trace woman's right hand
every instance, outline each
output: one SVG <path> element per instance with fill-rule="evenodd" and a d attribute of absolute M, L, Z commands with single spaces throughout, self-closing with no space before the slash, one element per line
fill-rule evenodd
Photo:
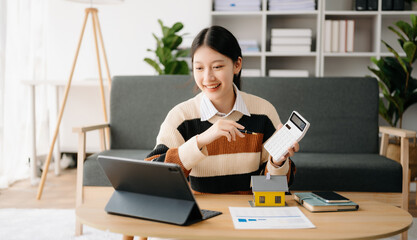
<path fill-rule="evenodd" d="M 204 132 L 197 136 L 197 144 L 199 148 L 200 149 L 217 139 L 223 136 L 225 136 L 229 142 L 234 141 L 236 141 L 236 136 L 241 137 L 246 137 L 243 133 L 239 131 L 239 129 L 243 130 L 245 127 L 233 121 L 229 120 L 220 119 L 208 129 Z"/>

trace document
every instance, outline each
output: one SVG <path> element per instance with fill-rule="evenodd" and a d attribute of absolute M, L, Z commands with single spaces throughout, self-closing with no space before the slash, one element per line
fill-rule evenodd
<path fill-rule="evenodd" d="M 312 228 L 316 227 L 311 222 L 301 211 L 298 207 L 228 207 L 231 214 L 235 229 L 291 229 Z"/>

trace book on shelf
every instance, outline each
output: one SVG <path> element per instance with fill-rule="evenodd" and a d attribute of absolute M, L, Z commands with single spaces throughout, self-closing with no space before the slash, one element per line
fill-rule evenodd
<path fill-rule="evenodd" d="M 355 21 L 353 20 L 347 20 L 346 27 L 346 52 L 353 52 L 354 50 L 354 43 Z"/>
<path fill-rule="evenodd" d="M 352 201 L 345 202 L 331 203 L 326 202 L 322 200 L 315 195 L 311 192 L 302 192 L 300 193 L 294 193 L 294 200 L 311 212 L 320 212 L 343 211 L 353 211 L 358 210 L 359 206 L 359 205 Z"/>
<path fill-rule="evenodd" d="M 311 45 L 271 45 L 271 52 L 291 53 L 307 53 L 311 52 Z"/>
<path fill-rule="evenodd" d="M 331 52 L 331 40 L 332 34 L 331 36 L 332 25 L 332 21 L 330 20 L 325 20 L 324 33 L 324 52 Z"/>
<path fill-rule="evenodd" d="M 272 37 L 271 40 L 271 45 L 289 44 L 292 45 L 311 45 L 312 41 L 312 38 L 310 37 Z"/>
<path fill-rule="evenodd" d="M 311 37 L 312 35 L 312 30 L 307 28 L 272 28 L 271 31 L 271 37 Z"/>
<path fill-rule="evenodd" d="M 244 53 L 251 52 L 260 52 L 259 45 L 257 41 L 255 40 L 238 40 L 238 42 L 241 48 L 242 52 L 246 52 Z"/>
<path fill-rule="evenodd" d="M 331 51 L 334 52 L 338 52 L 339 44 L 339 22 L 337 20 L 333 20 L 332 23 L 332 27 L 331 32 L 332 30 L 331 45 Z"/>
<path fill-rule="evenodd" d="M 260 11 L 261 9 L 261 0 L 215 0 L 214 5 L 214 10 L 217 11 Z"/>
<path fill-rule="evenodd" d="M 269 11 L 314 11 L 316 8 L 316 4 L 314 0 L 296 0 L 298 1 L 290 0 L 269 0 L 268 3 L 268 7 Z"/>
<path fill-rule="evenodd" d="M 346 34 L 347 20 L 339 20 L 339 46 L 338 48 L 339 52 L 346 52 Z"/>
<path fill-rule="evenodd" d="M 393 8 L 393 0 L 382 0 L 382 10 L 392 10 Z"/>
<path fill-rule="evenodd" d="M 268 72 L 268 76 L 273 77 L 308 77 L 308 71 L 306 70 L 298 70 L 284 69 L 280 70 L 276 69 L 270 69 Z"/>
<path fill-rule="evenodd" d="M 241 74 L 244 77 L 260 77 L 261 75 L 261 70 L 259 69 L 253 69 L 243 68 Z"/>
<path fill-rule="evenodd" d="M 367 0 L 367 6 L 366 6 L 368 11 L 374 11 L 378 10 L 378 0 Z"/>
<path fill-rule="evenodd" d="M 354 52 L 354 36 L 355 20 L 325 20 L 324 27 L 324 43 L 323 49 L 324 47 L 324 52 Z"/>
<path fill-rule="evenodd" d="M 358 11 L 363 11 L 367 10 L 367 0 L 356 0 L 354 1 L 355 5 L 355 9 Z"/>

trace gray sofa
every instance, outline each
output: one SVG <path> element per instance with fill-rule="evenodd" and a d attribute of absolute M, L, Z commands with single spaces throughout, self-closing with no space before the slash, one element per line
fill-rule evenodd
<path fill-rule="evenodd" d="M 287 120 L 292 110 L 296 110 L 312 123 L 308 132 L 300 144 L 301 151 L 292 158 L 297 168 L 295 179 L 289 190 L 326 190 L 362 192 L 397 193 L 397 197 L 389 196 L 393 203 L 407 208 L 404 198 L 408 196 L 408 160 L 404 166 L 379 154 L 378 97 L 378 87 L 376 79 L 347 77 L 339 78 L 281 78 L 259 77 L 257 78 L 243 78 L 241 90 L 265 98 L 276 107 L 282 122 Z M 169 110 L 177 104 L 195 95 L 194 83 L 190 76 L 116 76 L 113 80 L 111 92 L 110 123 L 91 127 L 74 128 L 77 133 L 84 134 L 88 131 L 110 127 L 110 149 L 90 156 L 85 159 L 85 144 L 83 149 L 81 144 L 78 162 L 78 168 L 82 176 L 77 183 L 78 186 L 109 186 L 110 184 L 97 162 L 98 154 L 140 159 L 144 159 L 154 146 L 159 128 Z M 82 203 L 82 190 L 77 197 Z M 385 130 L 383 143 L 386 143 L 387 132 Z M 397 133 L 392 128 L 388 133 Z"/>

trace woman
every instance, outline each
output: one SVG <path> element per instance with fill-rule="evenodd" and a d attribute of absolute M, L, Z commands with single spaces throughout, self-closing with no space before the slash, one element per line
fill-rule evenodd
<path fill-rule="evenodd" d="M 250 176 L 269 173 L 273 175 L 286 175 L 290 185 L 296 168 L 289 158 L 300 149 L 297 142 L 282 159 L 273 159 L 262 146 L 282 125 L 274 107 L 264 99 L 239 91 L 242 65 L 242 56 L 240 47 L 235 37 L 225 28 L 218 26 L 212 26 L 201 31 L 193 41 L 191 51 L 193 73 L 196 84 L 201 91 L 198 95 L 174 107 L 168 114 L 160 129 L 157 139 L 157 145 L 146 160 L 174 163 L 179 164 L 191 183 L 191 187 L 195 193 L 251 193 L 250 186 Z"/>

